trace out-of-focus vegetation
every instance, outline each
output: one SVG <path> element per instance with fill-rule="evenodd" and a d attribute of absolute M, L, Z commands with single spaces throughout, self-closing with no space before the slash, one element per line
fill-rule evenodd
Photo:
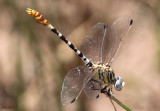
<path fill-rule="evenodd" d="M 125 38 L 117 55 L 112 65 L 113 69 L 118 77 L 119 74 L 127 82 L 123 90 L 119 92 L 115 91 L 115 96 L 135 111 L 160 111 L 160 86 L 160 18 L 160 4 L 159 0 L 90 0 L 25 0 L 1 0 L 0 3 L 0 111 L 77 111 L 109 111 L 114 110 L 113 107 L 108 98 L 103 95 L 101 95 L 99 99 L 89 99 L 82 93 L 79 99 L 73 104 L 66 106 L 62 106 L 60 99 L 61 86 L 65 75 L 69 70 L 79 65 L 83 65 L 83 64 L 76 54 L 54 34 L 45 27 L 36 23 L 34 19 L 25 12 L 28 7 L 36 10 L 43 14 L 43 16 L 71 41 L 78 47 L 82 38 L 91 27 L 98 22 L 104 22 L 108 26 L 112 24 L 117 19 L 123 16 L 128 15 L 132 17 L 134 21 L 133 26 L 125 36 Z M 117 105 L 116 106 L 118 110 L 124 110 Z"/>

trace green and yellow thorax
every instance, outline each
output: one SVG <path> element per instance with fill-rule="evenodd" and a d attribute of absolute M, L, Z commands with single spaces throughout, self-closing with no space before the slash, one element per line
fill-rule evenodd
<path fill-rule="evenodd" d="M 108 63 L 106 64 L 101 64 L 97 63 L 99 64 L 93 64 L 93 68 L 95 72 L 95 75 L 99 80 L 105 84 L 109 84 L 107 85 L 111 84 L 114 84 L 116 80 L 115 75 L 111 67 L 110 65 L 109 67 Z"/>

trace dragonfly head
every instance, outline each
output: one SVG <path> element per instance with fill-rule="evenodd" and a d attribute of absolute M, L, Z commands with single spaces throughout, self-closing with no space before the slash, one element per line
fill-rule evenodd
<path fill-rule="evenodd" d="M 125 83 L 122 79 L 122 78 L 118 76 L 117 78 L 114 86 L 117 91 L 120 91 L 123 87 L 125 84 Z"/>

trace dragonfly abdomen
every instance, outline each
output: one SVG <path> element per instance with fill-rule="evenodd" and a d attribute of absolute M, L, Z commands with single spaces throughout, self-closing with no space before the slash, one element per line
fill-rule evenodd
<path fill-rule="evenodd" d="M 84 56 L 73 44 L 66 39 L 64 35 L 63 35 L 54 27 L 38 12 L 35 10 L 33 10 L 29 8 L 27 8 L 26 12 L 30 15 L 32 15 L 38 23 L 39 23 L 46 26 L 53 32 L 56 34 L 57 34 L 57 36 L 61 39 L 75 52 L 82 60 L 88 68 L 91 68 L 92 66 L 92 64 L 89 59 Z"/>

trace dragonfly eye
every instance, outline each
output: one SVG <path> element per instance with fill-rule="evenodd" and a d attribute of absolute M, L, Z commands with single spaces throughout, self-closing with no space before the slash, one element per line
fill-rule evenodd
<path fill-rule="evenodd" d="M 125 85 L 125 81 L 124 83 L 121 77 L 117 77 L 116 81 L 114 86 L 117 91 L 120 91 L 123 87 Z"/>

